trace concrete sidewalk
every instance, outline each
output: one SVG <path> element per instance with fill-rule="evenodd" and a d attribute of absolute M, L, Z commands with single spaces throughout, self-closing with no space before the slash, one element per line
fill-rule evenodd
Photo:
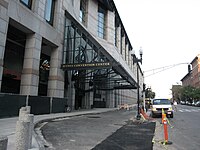
<path fill-rule="evenodd" d="M 153 148 L 155 150 L 167 150 L 165 149 L 172 150 L 176 150 L 176 149 L 173 144 L 173 143 L 168 145 L 167 143 L 166 145 L 161 142 L 164 142 L 164 131 L 163 127 L 164 128 L 162 124 L 159 122 L 161 122 L 161 118 L 160 117 L 160 121 L 156 121 L 156 125 L 154 137 L 153 142 L 154 143 Z M 170 135 L 169 131 L 170 132 L 168 129 L 169 136 L 169 142 L 170 140 Z M 168 127 L 169 128 L 170 128 L 169 124 Z"/>
<path fill-rule="evenodd" d="M 0 137 L 3 136 L 7 136 L 8 138 L 8 145 L 7 150 L 15 150 L 15 138 L 16 122 L 18 121 L 18 117 L 14 117 L 10 118 L 6 118 L 0 119 Z M 54 118 L 58 118 L 74 116 L 87 114 L 96 113 L 100 113 L 104 112 L 117 110 L 117 108 L 93 108 L 95 109 L 85 110 L 73 111 L 69 113 L 58 113 L 54 114 L 36 115 L 34 117 L 34 124 L 37 124 L 38 122 Z M 35 134 L 33 134 L 32 141 L 32 150 L 36 150 L 39 149 L 39 145 L 37 140 L 36 142 Z"/>
<path fill-rule="evenodd" d="M 69 113 L 58 113 L 54 114 L 36 115 L 34 117 L 34 124 L 36 125 L 38 122 L 43 121 L 51 119 L 66 117 L 81 115 L 89 114 L 106 112 L 111 111 L 117 110 L 117 108 L 93 108 L 95 109 L 85 110 L 73 111 Z M 11 117 L 13 118 L 8 118 L 0 119 L 0 137 L 3 136 L 7 136 L 8 138 L 8 145 L 7 150 L 15 150 L 15 138 L 16 122 L 18 121 L 18 117 Z M 163 128 L 160 124 L 160 122 L 155 120 L 156 124 L 156 127 L 154 135 L 154 140 L 153 149 L 156 150 L 162 150 L 166 149 L 166 147 L 171 149 L 173 150 L 173 146 L 171 145 L 167 146 L 164 146 L 159 142 L 163 140 Z M 30 150 L 39 150 L 40 141 L 36 140 L 38 135 L 34 134 L 36 133 L 34 132 L 32 140 L 32 149 Z M 150 114 L 148 113 L 147 113 L 148 115 Z"/>

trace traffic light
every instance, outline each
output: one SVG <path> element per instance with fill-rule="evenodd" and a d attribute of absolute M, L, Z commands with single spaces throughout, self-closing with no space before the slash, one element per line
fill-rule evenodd
<path fill-rule="evenodd" d="M 188 64 L 188 73 L 192 72 L 191 71 L 191 66 L 192 65 Z"/>
<path fill-rule="evenodd" d="M 144 83 L 143 83 L 143 90 L 144 92 L 146 88 L 146 84 Z"/>

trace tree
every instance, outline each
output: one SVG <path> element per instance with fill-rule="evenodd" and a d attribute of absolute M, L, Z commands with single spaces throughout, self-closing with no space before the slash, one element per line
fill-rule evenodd
<path fill-rule="evenodd" d="M 181 91 L 181 99 L 185 101 L 189 101 L 192 102 L 194 100 L 195 101 L 199 99 L 200 99 L 200 88 L 196 88 L 191 86 L 185 86 L 187 87 L 183 87 Z"/>
<path fill-rule="evenodd" d="M 145 91 L 145 98 L 147 98 L 151 99 L 155 98 L 155 92 L 153 92 L 151 88 L 147 88 Z"/>
<path fill-rule="evenodd" d="M 181 98 L 181 94 L 182 86 L 180 85 L 173 85 L 171 90 L 172 92 L 173 100 L 177 100 L 175 101 L 180 102 Z"/>

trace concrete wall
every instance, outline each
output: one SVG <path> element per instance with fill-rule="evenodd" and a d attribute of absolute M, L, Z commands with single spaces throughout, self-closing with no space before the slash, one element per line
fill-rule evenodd
<path fill-rule="evenodd" d="M 0 30 L 0 90 L 1 88 L 2 79 L 3 69 L 3 63 L 5 50 L 6 40 L 7 31 L 8 27 L 9 17 L 7 14 L 8 12 L 8 0 L 4 0 L 0 1 L 0 23 L 1 21 Z"/>

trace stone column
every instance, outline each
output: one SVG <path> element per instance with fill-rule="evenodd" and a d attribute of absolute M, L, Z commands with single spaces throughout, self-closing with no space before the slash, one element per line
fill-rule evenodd
<path fill-rule="evenodd" d="M 57 48 L 55 48 L 52 50 L 50 64 L 50 68 L 48 84 L 48 91 L 47 95 L 51 97 L 58 97 L 63 98 L 64 96 L 64 71 L 59 67 L 61 67 L 62 59 L 62 45 L 61 45 Z"/>
<path fill-rule="evenodd" d="M 76 82 L 73 82 L 75 81 L 71 82 L 71 89 L 70 90 L 71 94 L 71 98 L 70 99 L 72 104 L 72 108 L 75 109 L 75 93 L 76 95 L 74 84 Z"/>
<path fill-rule="evenodd" d="M 19 112 L 19 120 L 17 121 L 16 128 L 16 134 L 15 132 L 16 138 L 16 150 L 27 150 L 31 148 L 32 146 L 32 134 L 34 126 L 33 121 L 34 123 L 34 115 L 32 114 L 30 114 L 30 106 L 25 106 L 27 107 L 22 107 Z"/>
<path fill-rule="evenodd" d="M 121 40 L 122 44 L 122 56 L 125 61 L 125 34 L 122 38 L 122 42 Z"/>
<path fill-rule="evenodd" d="M 131 50 L 128 50 L 128 64 L 131 69 L 132 59 L 131 54 Z"/>
<path fill-rule="evenodd" d="M 90 100 L 91 96 L 91 92 L 87 92 L 86 94 L 85 92 L 84 102 L 85 100 L 84 105 L 86 109 L 90 109 L 91 107 Z"/>
<path fill-rule="evenodd" d="M 35 33 L 36 34 L 31 34 L 27 36 L 25 50 L 24 61 L 22 73 L 21 80 L 20 94 L 25 95 L 35 95 L 35 97 L 38 93 L 39 75 L 39 70 L 40 60 L 41 50 L 42 38 L 40 35 Z"/>
<path fill-rule="evenodd" d="M 115 33 L 115 27 L 114 29 L 115 23 L 115 16 L 114 12 L 108 11 L 107 16 L 107 24 L 106 28 L 107 34 L 106 33 L 107 37 L 108 38 L 106 38 L 109 44 L 110 43 L 112 45 L 116 44 L 115 43 L 114 35 Z"/>
<path fill-rule="evenodd" d="M 134 74 L 135 74 L 134 71 L 134 67 L 132 57 L 131 55 L 131 69 Z"/>
<path fill-rule="evenodd" d="M 95 107 L 94 106 L 94 102 L 93 104 L 94 100 L 94 91 L 90 91 L 92 92 L 89 92 L 89 100 L 90 102 L 89 103 L 91 108 Z"/>
<path fill-rule="evenodd" d="M 106 92 L 106 107 L 110 108 L 114 108 L 115 106 L 115 101 L 114 90 L 110 90 Z"/>
<path fill-rule="evenodd" d="M 86 93 L 85 94 L 82 101 L 82 108 L 88 109 L 89 107 L 89 93 L 88 92 Z M 89 89 L 89 83 L 85 83 L 85 89 Z"/>
<path fill-rule="evenodd" d="M 93 91 L 89 91 L 91 92 L 86 92 L 83 100 L 83 104 L 81 105 L 85 106 L 82 108 L 90 109 L 91 107 L 92 104 L 93 106 L 93 94 L 94 96 Z M 85 87 L 86 89 L 90 89 L 94 86 L 90 86 L 89 83 L 85 83 Z M 88 70 L 87 73 L 89 72 Z"/>
<path fill-rule="evenodd" d="M 120 54 L 121 48 L 121 28 L 120 24 L 118 28 L 117 26 L 117 45 L 118 51 Z"/>
<path fill-rule="evenodd" d="M 16 150 L 28 150 L 29 146 L 28 146 L 29 128 L 30 123 L 28 122 L 21 121 L 17 121 L 16 128 L 16 134 L 15 132 L 16 136 L 16 144 L 15 142 L 16 146 Z"/>
<path fill-rule="evenodd" d="M 3 64 L 5 49 L 7 33 L 9 18 L 7 14 L 8 4 L 7 0 L 1 0 L 0 5 L 0 25 L 1 23 L 0 28 L 0 92 L 1 90 L 2 77 L 3 73 Z"/>
<path fill-rule="evenodd" d="M 87 13 L 88 11 L 87 21 L 87 25 L 86 25 L 89 30 L 90 28 L 90 31 L 92 34 L 97 36 L 97 32 L 98 22 L 97 23 L 98 18 L 98 14 L 97 9 L 98 11 L 98 5 L 96 3 L 98 2 L 91 0 L 87 1 L 88 3 L 88 9 Z M 77 12 L 79 12 L 80 7 L 79 7 Z"/>
<path fill-rule="evenodd" d="M 89 92 L 85 93 L 85 107 L 86 109 L 90 109 L 92 104 L 93 96 L 93 92 Z"/>
<path fill-rule="evenodd" d="M 67 103 L 71 108 L 73 111 L 75 107 L 75 94 L 74 81 L 71 81 L 72 75 L 71 77 L 72 71 L 67 71 L 65 72 L 69 75 L 67 75 L 68 79 L 67 81 L 70 83 L 68 84 L 66 89 L 65 90 L 65 97 L 67 97 Z"/>
<path fill-rule="evenodd" d="M 129 64 L 129 45 L 127 43 L 126 46 L 125 50 L 126 52 L 125 51 L 126 56 L 125 59 L 127 64 Z"/>
<path fill-rule="evenodd" d="M 32 11 L 37 14 L 39 18 L 43 20 L 45 15 L 45 9 L 46 1 L 44 0 L 37 0 L 35 1 L 34 2 L 34 6 Z"/>

